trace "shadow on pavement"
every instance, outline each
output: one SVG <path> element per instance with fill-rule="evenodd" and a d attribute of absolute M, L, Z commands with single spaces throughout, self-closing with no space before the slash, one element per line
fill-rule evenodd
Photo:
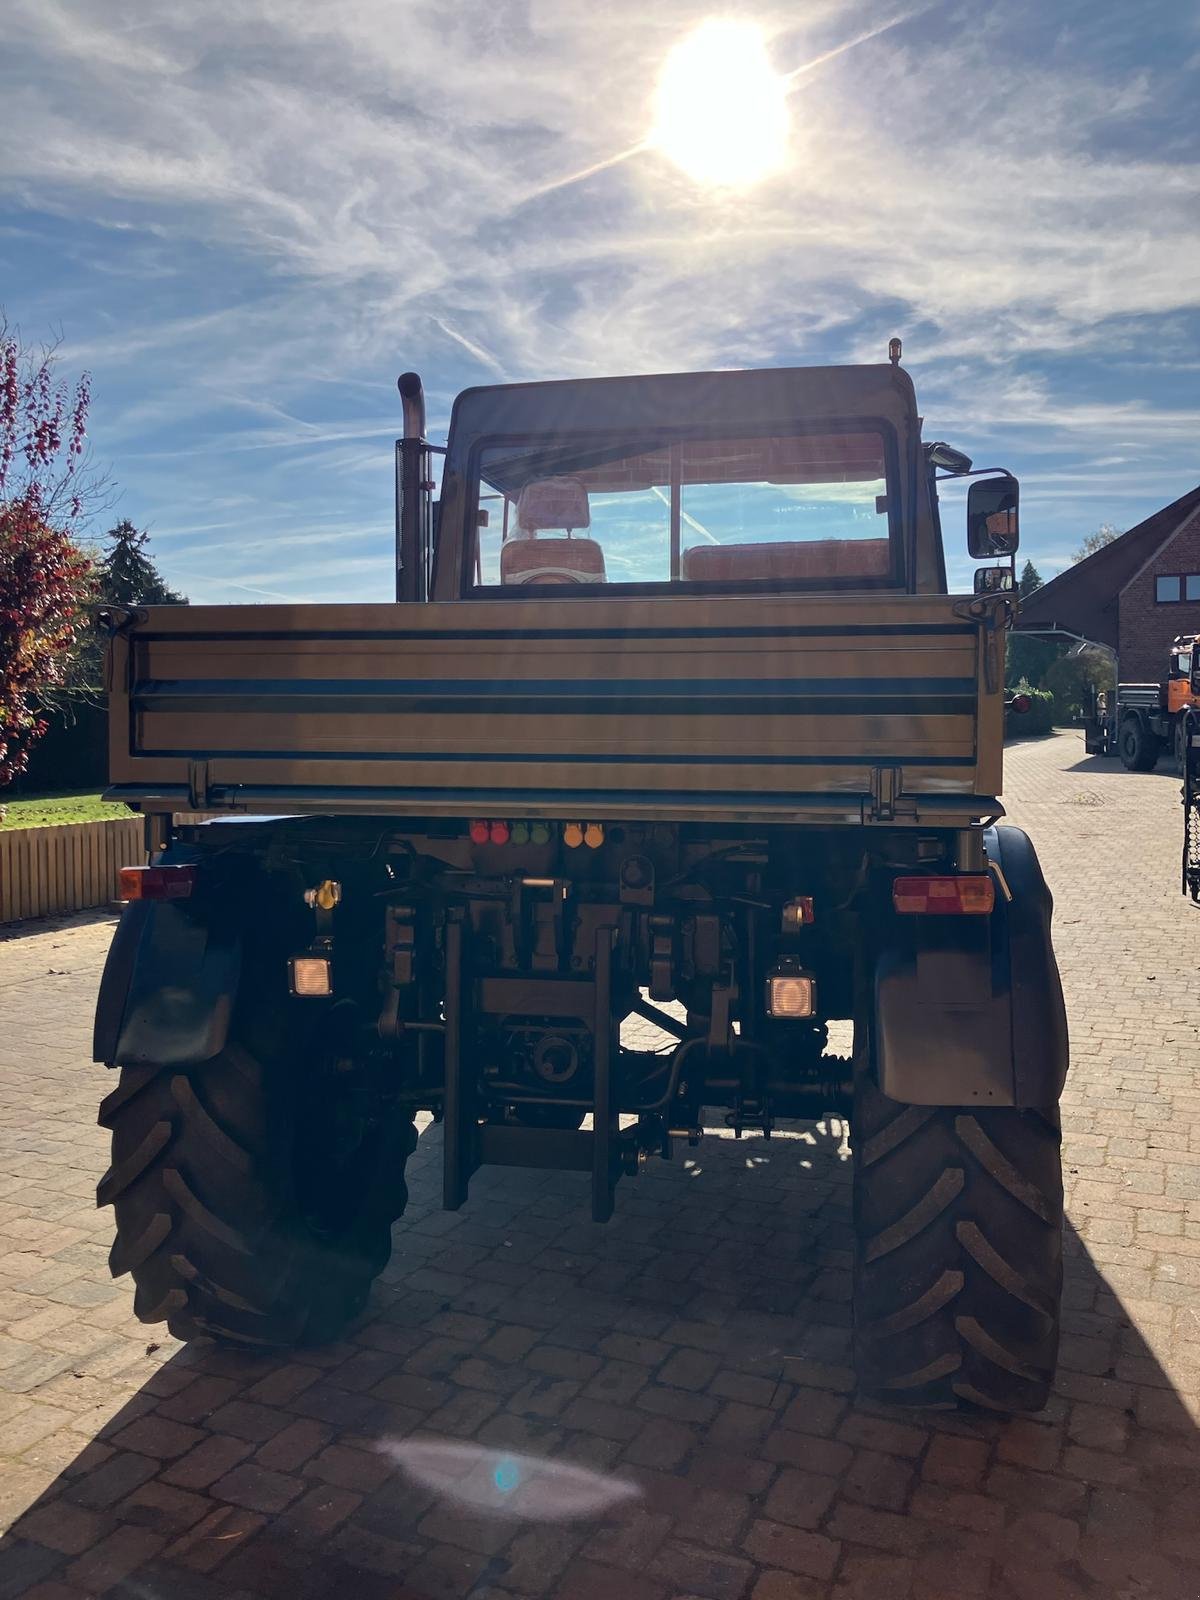
<path fill-rule="evenodd" d="M 0 1548 L 0 1595 L 39 1600 L 355 1596 L 355 1600 L 545 1595 L 564 1600 L 706 1600 L 995 1596 L 1025 1600 L 1184 1600 L 1197 1594 L 1200 1458 L 1196 1430 L 1152 1348 L 1154 1305 L 1139 1305 L 1145 1338 L 1071 1228 L 1059 1392 L 1039 1419 L 903 1412 L 852 1402 L 849 1365 L 849 1160 L 837 1121 L 794 1125 L 773 1141 L 713 1139 L 619 1186 L 617 1215 L 605 1229 L 586 1221 L 585 1181 L 572 1175 L 483 1171 L 462 1214 L 438 1210 L 441 1131 L 428 1130 L 412 1163 L 413 1200 L 367 1317 L 339 1345 L 275 1357 L 195 1344 L 172 1355 L 17 1521 Z"/>
<path fill-rule="evenodd" d="M 1150 773 L 1130 771 L 1117 756 L 1087 756 L 1065 768 L 1066 773 L 1091 772 L 1119 775 L 1143 781 L 1167 779 L 1179 784 L 1180 774 L 1169 753 L 1164 755 L 1155 769 Z"/>

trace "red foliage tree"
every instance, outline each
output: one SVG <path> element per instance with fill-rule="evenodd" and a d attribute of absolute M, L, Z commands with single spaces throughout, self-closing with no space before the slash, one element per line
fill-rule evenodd
<path fill-rule="evenodd" d="M 39 703 L 62 679 L 89 595 L 90 563 L 75 541 L 74 527 L 90 484 L 84 469 L 84 447 L 90 392 L 86 373 L 72 386 L 56 377 L 54 348 L 31 351 L 0 321 L 0 788 L 26 769 L 30 750 L 47 726 L 38 713 Z"/>

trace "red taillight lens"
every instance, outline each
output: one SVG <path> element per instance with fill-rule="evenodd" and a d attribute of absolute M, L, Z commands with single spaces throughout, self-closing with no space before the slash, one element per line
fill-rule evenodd
<path fill-rule="evenodd" d="M 490 831 L 489 824 L 486 820 L 473 820 L 469 826 L 469 835 L 472 842 L 478 844 L 488 843 Z"/>
<path fill-rule="evenodd" d="M 1017 694 L 1010 703 L 1010 708 L 1013 713 L 1020 715 L 1026 714 L 1031 710 L 1032 700 L 1028 694 Z"/>
<path fill-rule="evenodd" d="M 990 875 L 960 875 L 956 876 L 918 876 L 897 878 L 893 884 L 892 896 L 895 910 L 902 914 L 990 914 L 994 907 L 994 884 Z"/>
<path fill-rule="evenodd" d="M 502 845 L 510 841 L 510 827 L 507 821 L 496 820 L 490 823 L 490 842 Z"/>
<path fill-rule="evenodd" d="M 156 866 L 134 866 L 121 868 L 119 872 L 119 898 L 126 900 L 160 900 L 185 898 L 191 895 L 196 878 L 196 867 L 189 865 L 160 865 Z"/>

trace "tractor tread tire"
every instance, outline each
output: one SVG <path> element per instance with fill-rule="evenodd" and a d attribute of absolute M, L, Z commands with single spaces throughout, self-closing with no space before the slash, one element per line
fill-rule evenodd
<path fill-rule="evenodd" d="M 280 1065 L 261 1060 L 233 1042 L 213 1059 L 190 1071 L 142 1066 L 123 1067 L 117 1088 L 102 1103 L 99 1121 L 112 1132 L 113 1164 L 97 1188 L 98 1204 L 114 1204 L 117 1234 L 109 1258 L 113 1276 L 133 1275 L 136 1314 L 144 1323 L 166 1321 L 172 1335 L 184 1341 L 202 1333 L 240 1344 L 263 1348 L 323 1342 L 336 1335 L 363 1308 L 373 1280 L 391 1255 L 391 1225 L 408 1201 L 403 1168 L 417 1141 L 411 1119 L 398 1115 L 386 1128 L 373 1177 L 365 1178 L 344 1223 L 336 1229 L 319 1229 L 305 1216 L 298 1198 L 294 1172 L 294 1084 Z"/>
<path fill-rule="evenodd" d="M 1062 1277 L 1062 1188 L 1058 1110 L 936 1108 L 901 1105 L 886 1098 L 869 1078 L 860 1078 L 856 1093 L 854 1211 L 857 1243 L 854 1294 L 856 1363 L 861 1391 L 891 1404 L 936 1407 L 973 1406 L 1004 1412 L 1037 1412 L 1047 1404 L 1057 1359 Z"/>

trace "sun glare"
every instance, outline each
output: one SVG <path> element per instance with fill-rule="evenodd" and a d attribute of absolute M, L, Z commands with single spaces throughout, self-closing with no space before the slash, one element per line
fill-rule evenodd
<path fill-rule="evenodd" d="M 772 69 L 761 29 L 749 22 L 713 19 L 704 23 L 672 49 L 665 63 L 657 90 L 655 127 L 650 141 L 697 183 L 718 187 L 743 187 L 758 182 L 779 169 L 786 159 L 789 123 L 785 80 Z"/>

